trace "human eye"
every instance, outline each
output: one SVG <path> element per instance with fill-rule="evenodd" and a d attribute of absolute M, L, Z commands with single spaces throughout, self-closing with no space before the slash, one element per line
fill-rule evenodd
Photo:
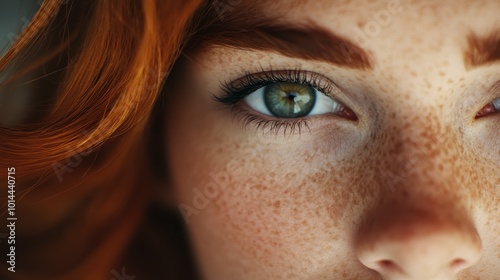
<path fill-rule="evenodd" d="M 483 107 L 476 115 L 476 119 L 477 119 L 493 115 L 500 113 L 500 98 L 497 98 Z"/>
<path fill-rule="evenodd" d="M 270 128 L 275 131 L 282 129 L 291 133 L 298 127 L 307 126 L 308 122 L 312 121 L 312 117 L 322 115 L 331 115 L 351 121 L 359 120 L 354 112 L 335 98 L 334 93 L 339 90 L 332 81 L 325 77 L 316 73 L 298 70 L 284 70 L 282 71 L 265 71 L 253 74 L 247 74 L 241 78 L 222 85 L 223 96 L 214 98 L 215 100 L 236 110 L 236 114 L 242 114 L 245 124 L 256 123 L 258 128 Z"/>

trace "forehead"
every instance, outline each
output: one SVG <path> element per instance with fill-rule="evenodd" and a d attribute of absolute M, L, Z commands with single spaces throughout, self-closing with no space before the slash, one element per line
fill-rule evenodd
<path fill-rule="evenodd" d="M 280 17 L 298 20 L 327 20 L 329 25 L 343 26 L 346 20 L 350 23 L 355 22 L 364 23 L 386 11 L 394 15 L 401 14 L 405 17 L 397 17 L 393 19 L 399 23 L 405 22 L 414 25 L 430 24 L 434 25 L 456 24 L 458 23 L 480 27 L 484 19 L 498 19 L 498 11 L 500 7 L 500 1 L 494 0 L 479 0 L 475 1 L 461 0 L 444 0 L 440 1 L 426 0 L 344 0 L 280 0 L 276 1 L 262 0 L 255 1 L 241 0 L 232 0 L 236 3 L 233 7 L 255 8 L 268 17 Z M 455 26 L 457 29 L 462 26 Z"/>
<path fill-rule="evenodd" d="M 241 16 L 245 17 L 249 10 L 256 10 L 254 16 L 266 18 L 285 24 L 297 25 L 314 23 L 350 40 L 371 52 L 377 52 L 379 56 L 385 53 L 394 55 L 395 51 L 425 53 L 444 51 L 449 55 L 457 54 L 461 56 L 467 43 L 467 35 L 474 34 L 485 36 L 500 29 L 500 1 L 494 0 L 471 1 L 463 0 L 448 0 L 438 1 L 424 0 L 420 1 L 410 0 L 377 0 L 365 1 L 357 0 L 353 1 L 329 0 L 284 0 L 272 1 L 262 0 L 258 1 L 232 0 L 234 5 L 227 10 L 241 12 Z"/>

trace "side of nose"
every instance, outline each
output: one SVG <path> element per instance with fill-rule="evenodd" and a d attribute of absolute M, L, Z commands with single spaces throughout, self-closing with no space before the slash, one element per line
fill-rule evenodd
<path fill-rule="evenodd" d="M 356 250 L 358 258 L 365 266 L 378 272 L 387 279 L 423 280 L 440 279 L 450 279 L 461 270 L 471 266 L 478 261 L 481 255 L 481 242 L 477 232 L 467 215 L 462 215 L 459 210 L 448 211 L 443 209 L 447 207 L 424 207 L 417 204 L 407 205 L 395 202 L 374 210 L 359 230 L 356 242 Z"/>

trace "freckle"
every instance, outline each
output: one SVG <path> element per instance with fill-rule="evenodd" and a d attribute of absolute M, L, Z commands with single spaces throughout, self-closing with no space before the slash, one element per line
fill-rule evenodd
<path fill-rule="evenodd" d="M 432 84 L 427 80 L 425 80 L 426 85 L 428 89 L 432 89 Z"/>
<path fill-rule="evenodd" d="M 320 217 L 320 210 L 318 209 L 315 210 L 315 215 L 318 217 Z"/>
<path fill-rule="evenodd" d="M 453 82 L 453 80 L 449 79 L 447 81 L 448 84 L 452 84 Z"/>
<path fill-rule="evenodd" d="M 445 73 L 441 71 L 437 74 L 439 74 L 439 76 L 444 77 L 445 75 Z"/>
<path fill-rule="evenodd" d="M 440 172 L 441 170 L 441 173 L 444 169 L 443 165 L 441 162 L 437 167 Z"/>
<path fill-rule="evenodd" d="M 279 214 L 280 212 L 280 206 L 281 202 L 279 200 L 275 202 L 274 201 L 273 207 L 274 205 L 274 212 L 275 214 Z"/>
<path fill-rule="evenodd" d="M 365 26 L 365 22 L 361 21 L 358 21 L 357 25 L 359 28 L 363 28 Z"/>

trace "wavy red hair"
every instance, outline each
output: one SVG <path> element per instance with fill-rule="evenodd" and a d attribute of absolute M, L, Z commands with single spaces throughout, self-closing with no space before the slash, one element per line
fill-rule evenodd
<path fill-rule="evenodd" d="M 0 275 L 1 279 L 111 279 L 110 269 L 122 270 L 116 263 L 140 222 L 155 185 L 150 171 L 146 148 L 147 129 L 153 107 L 157 100 L 165 79 L 189 37 L 187 28 L 196 10 L 201 5 L 200 0 L 86 1 L 44 0 L 29 25 L 0 59 L 0 72 L 11 73 L 10 69 L 17 69 L 1 86 L 7 86 L 28 73 L 43 69 L 44 75 L 24 86 L 31 86 L 50 103 L 42 113 L 17 126 L 0 128 L 1 181 L 6 182 L 7 167 L 16 167 L 16 213 L 18 220 L 16 227 L 16 250 L 18 271 L 11 273 L 6 268 L 6 261 L 2 261 Z"/>

